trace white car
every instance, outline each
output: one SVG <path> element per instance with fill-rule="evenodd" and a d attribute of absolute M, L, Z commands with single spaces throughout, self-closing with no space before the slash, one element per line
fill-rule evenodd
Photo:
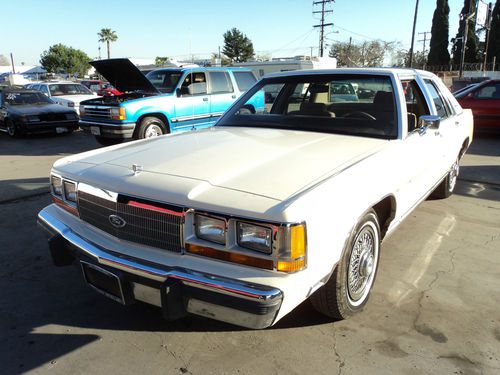
<path fill-rule="evenodd" d="M 378 269 L 381 243 L 430 193 L 439 198 L 446 198 L 455 190 L 460 160 L 472 141 L 473 122 L 470 110 L 463 110 L 441 81 L 431 73 L 401 69 L 339 69 L 324 71 L 299 71 L 267 76 L 258 82 L 227 111 L 213 128 L 123 144 L 67 157 L 55 163 L 51 175 L 53 203 L 39 213 L 39 224 L 48 231 L 51 254 L 56 265 L 79 264 L 88 284 L 101 293 L 123 304 L 144 301 L 161 307 L 165 318 L 176 319 L 189 313 L 252 328 L 263 328 L 273 325 L 309 297 L 316 309 L 334 319 L 346 318 L 359 311 L 366 303 Z M 333 89 L 341 82 L 376 91 L 372 98 L 336 99 Z M 253 105 L 271 85 L 279 88 L 271 108 L 257 108 Z"/>
<path fill-rule="evenodd" d="M 79 114 L 79 106 L 81 101 L 96 98 L 96 94 L 91 91 L 82 84 L 68 81 L 51 81 L 47 82 L 43 82 L 30 84 L 25 87 L 40 91 L 50 98 L 55 102 L 64 106 L 72 108 Z"/>

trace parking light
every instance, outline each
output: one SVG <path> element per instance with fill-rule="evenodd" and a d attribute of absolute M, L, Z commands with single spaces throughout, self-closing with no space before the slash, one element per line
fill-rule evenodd
<path fill-rule="evenodd" d="M 125 120 L 126 118 L 126 112 L 124 107 L 114 107 L 116 108 L 111 108 L 110 111 L 111 118 L 117 120 Z"/>

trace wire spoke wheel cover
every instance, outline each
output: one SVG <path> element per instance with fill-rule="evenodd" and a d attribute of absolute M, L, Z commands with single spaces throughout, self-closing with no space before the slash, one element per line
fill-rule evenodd
<path fill-rule="evenodd" d="M 349 301 L 354 307 L 362 304 L 369 294 L 374 278 L 378 261 L 379 245 L 378 231 L 372 222 L 366 222 L 364 226 L 359 231 L 353 242 L 348 262 L 347 277 L 347 291 Z"/>
<path fill-rule="evenodd" d="M 459 173 L 459 164 L 458 159 L 452 166 L 449 172 L 448 181 L 448 188 L 449 192 L 453 192 L 456 185 L 457 180 Z"/>

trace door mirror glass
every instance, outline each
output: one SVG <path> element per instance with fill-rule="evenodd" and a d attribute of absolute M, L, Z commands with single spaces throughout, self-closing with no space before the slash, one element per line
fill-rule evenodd
<path fill-rule="evenodd" d="M 440 122 L 441 118 L 439 116 L 433 115 L 422 115 L 424 116 L 420 116 L 418 126 L 419 124 L 419 128 L 423 128 L 425 127 L 431 129 L 439 129 Z"/>

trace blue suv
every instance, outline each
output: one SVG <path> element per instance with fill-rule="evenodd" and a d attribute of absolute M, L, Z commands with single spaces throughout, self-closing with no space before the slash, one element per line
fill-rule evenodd
<path fill-rule="evenodd" d="M 90 64 L 122 94 L 114 96 L 105 96 L 80 102 L 80 127 L 91 132 L 101 144 L 107 145 L 120 142 L 125 139 L 141 139 L 174 132 L 198 129 L 211 126 L 236 99 L 256 82 L 254 74 L 249 70 L 238 68 L 203 68 L 193 67 L 160 69 L 151 71 L 145 75 L 127 59 L 94 60 Z M 264 93 L 246 106 L 252 112 L 264 109 Z"/>

